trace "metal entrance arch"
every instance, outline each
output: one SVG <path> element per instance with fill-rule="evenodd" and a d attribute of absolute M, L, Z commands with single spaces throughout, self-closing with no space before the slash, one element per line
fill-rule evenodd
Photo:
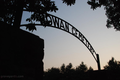
<path fill-rule="evenodd" d="M 45 14 L 44 16 L 44 20 L 46 21 L 42 22 L 44 21 L 40 21 L 40 24 L 24 24 L 20 26 L 26 26 L 31 25 L 29 26 L 35 25 L 39 25 L 51 27 L 59 29 L 64 31 L 72 35 L 78 39 L 86 46 L 93 56 L 96 62 L 97 62 L 98 70 L 101 70 L 99 56 L 100 55 L 96 53 L 92 46 L 82 33 L 72 25 L 66 21 L 60 18 L 50 14 Z"/>

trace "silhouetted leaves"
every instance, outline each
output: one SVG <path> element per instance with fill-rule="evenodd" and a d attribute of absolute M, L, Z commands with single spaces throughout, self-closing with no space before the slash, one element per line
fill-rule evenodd
<path fill-rule="evenodd" d="M 119 30 L 120 30 L 120 0 L 88 0 L 87 4 L 88 3 L 90 6 L 91 4 L 91 9 L 93 9 L 93 10 L 99 7 L 103 6 L 106 11 L 106 15 L 108 19 L 107 20 L 107 24 L 105 25 L 109 28 L 114 27 L 114 29 Z M 74 5 L 76 0 L 63 0 L 63 3 L 67 3 L 66 4 L 71 6 L 73 4 Z"/>
<path fill-rule="evenodd" d="M 62 64 L 61 68 L 60 68 L 62 73 L 66 72 L 65 71 L 65 64 Z"/>
<path fill-rule="evenodd" d="M 81 62 L 80 66 L 79 66 L 75 69 L 79 71 L 86 72 L 88 70 L 87 66 L 83 63 L 85 62 Z"/>
<path fill-rule="evenodd" d="M 72 5 L 74 5 L 76 0 L 62 0 L 63 2 L 64 3 L 71 6 Z"/>
<path fill-rule="evenodd" d="M 41 21 L 39 22 L 43 24 L 43 26 L 45 26 L 49 24 L 49 22 L 46 22 L 42 16 L 42 15 L 47 13 L 48 12 L 56 12 L 58 9 L 54 2 L 55 1 L 47 0 L 23 0 L 22 7 L 23 7 L 23 11 L 35 12 L 31 15 L 31 20 L 36 21 Z M 90 6 L 91 4 L 91 7 L 93 10 L 97 8 L 98 7 L 104 6 L 104 8 L 106 11 L 106 15 L 108 19 L 107 18 L 107 23 L 106 25 L 108 28 L 113 27 L 117 30 L 120 30 L 120 0 L 90 0 L 87 2 Z M 18 5 L 17 0 L 0 0 L 0 21 L 2 21 L 8 24 L 9 24 L 13 25 L 15 18 L 16 10 L 18 9 L 16 9 Z M 62 0 L 63 2 L 64 3 L 71 6 L 72 5 L 74 5 L 76 0 Z M 31 28 L 30 27 L 30 31 L 31 29 L 34 30 L 34 27 L 33 29 Z M 28 17 L 27 20 L 29 19 L 30 20 Z"/>
<path fill-rule="evenodd" d="M 53 68 L 53 66 L 50 70 L 49 68 L 47 72 L 45 72 L 44 80 L 60 80 L 61 74 L 60 75 L 60 70 L 57 68 Z"/>
<path fill-rule="evenodd" d="M 89 71 L 93 71 L 93 68 L 90 66 L 88 70 Z"/>
<path fill-rule="evenodd" d="M 23 11 L 26 11 L 33 12 L 33 13 L 30 18 L 27 18 L 27 21 L 39 21 L 44 25 L 42 26 L 47 26 L 45 25 L 49 23 L 47 22 L 45 22 L 44 17 L 42 15 L 47 13 L 48 12 L 56 12 L 58 9 L 55 5 L 54 1 L 48 0 L 23 0 L 23 3 L 21 4 L 22 6 L 20 7 L 23 7 Z M 2 21 L 8 24 L 13 25 L 15 18 L 16 10 L 18 9 L 16 9 L 18 5 L 17 1 L 19 0 L 0 0 L 0 12 L 1 10 L 0 15 L 0 21 Z M 27 29 L 31 30 L 35 30 L 36 29 L 35 26 L 32 25 L 32 28 L 30 25 L 30 23 L 27 27 Z M 21 15 L 16 15 L 19 16 Z M 30 26 L 31 28 L 29 28 Z"/>
<path fill-rule="evenodd" d="M 113 59 L 109 60 L 108 65 L 104 66 L 104 69 L 107 70 L 120 70 L 120 62 L 115 60 L 112 56 L 112 58 Z"/>
<path fill-rule="evenodd" d="M 72 67 L 72 63 L 68 63 L 70 64 L 66 66 L 67 67 L 65 68 L 70 70 Z"/>
<path fill-rule="evenodd" d="M 90 6 L 91 4 L 91 7 L 93 10 L 97 8 L 98 7 L 104 6 L 104 8 L 106 11 L 106 15 L 108 19 L 107 20 L 107 24 L 106 25 L 108 28 L 113 27 L 117 30 L 120 30 L 120 0 L 89 0 L 88 3 Z"/>
<path fill-rule="evenodd" d="M 110 60 L 109 61 L 107 65 L 105 67 L 104 65 L 104 70 L 96 71 L 98 70 L 92 70 L 94 69 L 90 66 L 88 69 L 87 66 L 83 63 L 85 62 L 81 62 L 81 64 L 75 68 L 72 67 L 72 63 L 67 64 L 69 65 L 61 64 L 63 65 L 59 68 L 55 68 L 47 69 L 49 70 L 45 71 L 44 78 L 43 80 L 56 80 L 54 79 L 59 80 L 100 80 L 104 79 L 109 80 L 109 79 L 114 80 L 119 80 L 120 78 L 119 73 L 120 75 L 120 62 L 115 60 L 112 56 L 112 59 Z"/>
<path fill-rule="evenodd" d="M 81 66 L 79 66 L 75 69 L 73 68 L 72 63 L 69 63 L 69 64 L 65 66 L 65 64 L 61 64 L 63 65 L 59 68 L 53 68 L 49 69 L 46 71 L 45 72 L 44 76 L 44 80 L 49 80 L 47 79 L 52 80 L 56 80 L 54 79 L 58 80 L 56 79 L 61 80 L 75 80 L 84 79 L 88 78 L 88 74 L 87 76 L 85 72 L 87 72 L 87 67 L 82 61 L 80 65 Z M 92 70 L 92 67 L 91 68 Z"/>
<path fill-rule="evenodd" d="M 32 31 L 36 30 L 36 28 L 34 24 L 32 23 L 30 23 L 26 26 L 26 30 L 27 28 L 28 30 L 34 32 Z"/>

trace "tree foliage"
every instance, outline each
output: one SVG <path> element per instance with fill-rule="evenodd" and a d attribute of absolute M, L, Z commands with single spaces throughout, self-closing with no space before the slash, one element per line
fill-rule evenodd
<path fill-rule="evenodd" d="M 108 64 L 105 66 L 104 67 L 105 70 L 120 70 L 120 62 L 115 60 L 112 56 L 111 60 L 109 60 Z"/>
<path fill-rule="evenodd" d="M 88 3 L 90 6 L 91 4 L 91 7 L 93 10 L 99 7 L 103 6 L 106 11 L 106 15 L 108 19 L 107 20 L 107 24 L 106 25 L 108 28 L 113 27 L 117 30 L 120 30 L 120 0 L 89 0 Z"/>
<path fill-rule="evenodd" d="M 62 0 L 63 2 L 64 3 L 71 6 L 72 5 L 74 5 L 76 0 Z"/>
<path fill-rule="evenodd" d="M 107 18 L 107 22 L 106 26 L 109 28 L 113 27 L 115 28 L 113 29 L 120 30 L 120 0 L 88 0 L 87 4 L 88 3 L 90 6 L 91 4 L 91 9 L 93 9 L 93 10 L 99 7 L 103 6 L 106 11 L 106 15 L 108 19 Z M 63 2 L 64 2 L 68 5 L 75 4 L 75 1 L 77 0 L 63 0 Z"/>
<path fill-rule="evenodd" d="M 88 70 L 87 66 L 83 63 L 85 62 L 81 62 L 81 64 L 75 69 L 79 71 L 86 72 Z"/>
<path fill-rule="evenodd" d="M 65 71 L 65 64 L 62 64 L 61 68 L 60 68 L 62 73 L 66 72 Z"/>
<path fill-rule="evenodd" d="M 44 80 L 59 80 L 60 76 L 61 78 L 60 70 L 57 68 L 52 67 L 51 69 L 48 69 L 48 71 L 44 72 Z M 54 76 L 54 77 L 53 78 L 53 76 Z"/>
<path fill-rule="evenodd" d="M 55 1 L 47 0 L 0 0 L 0 12 L 1 10 L 0 15 L 0 21 L 2 21 L 8 24 L 13 25 L 15 21 L 16 16 L 20 16 L 21 15 L 16 15 L 18 10 L 19 11 L 21 11 L 17 8 L 21 7 L 22 9 L 22 11 L 26 11 L 33 12 L 31 16 L 32 17 L 27 18 L 26 21 L 32 22 L 32 20 L 37 21 L 44 21 L 41 23 L 45 24 L 44 15 L 48 12 L 56 12 L 58 9 L 54 2 Z M 29 28 L 29 27 L 30 26 L 26 27 Z M 34 26 L 33 29 L 35 29 Z M 29 29 L 30 30 L 33 28 Z M 21 1 L 21 5 L 20 3 Z"/>
<path fill-rule="evenodd" d="M 14 25 L 13 24 L 15 21 L 15 17 L 18 9 L 16 9 L 20 6 L 22 7 L 23 11 L 26 11 L 33 12 L 31 16 L 25 20 L 31 22 L 32 25 L 32 21 L 40 21 L 44 27 L 45 26 L 50 22 L 46 22 L 44 17 L 46 17 L 46 13 L 49 12 L 56 12 L 58 9 L 54 2 L 55 1 L 47 0 L 0 0 L 0 21 L 2 21 L 8 24 Z M 120 30 L 120 0 L 88 0 L 87 4 L 91 5 L 91 7 L 93 10 L 99 7 L 103 6 L 106 11 L 106 15 L 108 19 L 107 18 L 107 23 L 106 25 L 108 28 L 113 27 L 117 30 Z M 76 0 L 62 0 L 64 4 L 70 5 L 70 6 L 75 4 Z M 36 29 L 33 25 L 31 29 L 30 26 L 27 26 L 27 29 L 31 30 L 35 30 Z M 22 5 L 19 4 L 19 1 L 22 1 Z"/>
<path fill-rule="evenodd" d="M 120 30 L 120 0 L 88 0 L 87 4 L 88 3 L 90 6 L 91 4 L 91 9 L 93 9 L 93 10 L 99 7 L 103 6 L 106 12 L 107 20 L 107 24 L 105 25 L 109 28 L 114 27 L 114 29 L 119 30 Z M 66 3 L 68 5 L 72 5 L 73 4 L 74 5 L 76 0 L 63 0 L 63 3 Z"/>
<path fill-rule="evenodd" d="M 81 64 L 75 68 L 73 68 L 72 63 L 67 64 L 69 65 L 62 64 L 60 68 L 55 68 L 47 69 L 49 70 L 45 71 L 44 78 L 43 80 L 48 80 L 49 79 L 54 80 L 58 79 L 59 80 L 74 80 L 85 79 L 89 76 L 84 74 L 87 74 L 85 72 L 89 71 L 87 67 L 84 63 L 85 62 L 81 62 Z M 92 66 L 91 69 L 93 69 Z"/>
<path fill-rule="evenodd" d="M 90 66 L 88 70 L 89 71 L 93 71 L 93 68 Z"/>
<path fill-rule="evenodd" d="M 13 24 L 18 24 L 18 23 L 14 22 L 18 20 L 18 22 L 20 22 L 20 19 L 17 18 L 19 18 L 18 16 L 22 17 L 23 16 L 18 13 L 23 13 L 21 12 L 26 11 L 33 12 L 30 17 L 27 18 L 26 21 L 32 22 L 26 26 L 26 29 L 30 29 L 28 30 L 31 31 L 36 30 L 36 27 L 35 27 L 33 22 L 31 21 L 38 21 L 44 26 L 46 26 L 49 22 L 48 23 L 45 19 L 46 15 L 47 17 L 46 13 L 49 12 L 56 12 L 58 10 L 57 6 L 56 6 L 54 1 L 48 0 L 0 0 L 0 21 L 2 21 L 6 23 L 12 25 L 10 26 L 14 26 L 15 25 Z M 75 3 L 75 0 L 62 0 L 64 4 L 65 2 L 67 5 L 71 5 Z M 15 26 L 17 27 L 16 25 Z"/>
<path fill-rule="evenodd" d="M 107 65 L 105 65 L 103 70 L 99 71 L 96 71 L 95 69 L 95 72 L 91 66 L 88 68 L 86 64 L 83 63 L 85 62 L 81 62 L 80 65 L 75 68 L 72 67 L 72 63 L 67 64 L 69 65 L 61 64 L 63 65 L 59 68 L 54 68 L 48 69 L 46 72 L 45 70 L 44 79 L 42 80 L 47 80 L 49 79 L 54 80 L 58 79 L 59 80 L 90 80 L 94 79 L 95 75 L 100 76 L 100 77 L 108 79 L 108 77 L 111 79 L 120 79 L 119 75 L 120 69 L 120 61 L 116 61 L 114 58 L 113 56 L 108 62 Z"/>

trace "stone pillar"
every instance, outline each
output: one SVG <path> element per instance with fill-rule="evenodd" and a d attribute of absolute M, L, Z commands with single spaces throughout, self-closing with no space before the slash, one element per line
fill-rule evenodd
<path fill-rule="evenodd" d="M 17 29 L 17 30 L 9 25 L 8 25 L 4 23 L 0 22 L 1 31 L 0 32 L 0 37 L 1 35 L 0 42 L 0 78 L 12 78 L 24 80 L 42 80 L 43 76 L 43 60 L 42 62 L 44 55 L 44 40 L 33 34 L 20 29 Z"/>

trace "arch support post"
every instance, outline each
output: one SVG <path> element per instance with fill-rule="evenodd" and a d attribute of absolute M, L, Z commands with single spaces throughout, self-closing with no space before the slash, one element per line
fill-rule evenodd
<path fill-rule="evenodd" d="M 101 70 L 100 63 L 99 54 L 96 54 L 97 58 L 97 60 L 98 70 Z"/>

